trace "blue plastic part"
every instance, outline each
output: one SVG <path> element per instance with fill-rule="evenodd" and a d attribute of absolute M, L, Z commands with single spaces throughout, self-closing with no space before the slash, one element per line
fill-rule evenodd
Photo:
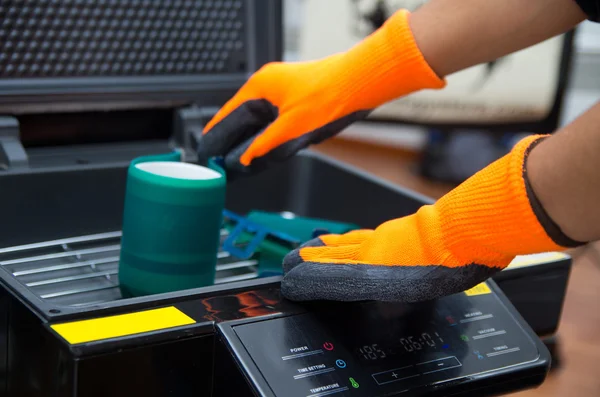
<path fill-rule="evenodd" d="M 265 238 L 270 237 L 274 237 L 279 240 L 292 246 L 298 246 L 302 242 L 289 235 L 273 230 L 251 221 L 242 216 L 227 210 L 223 210 L 223 219 L 233 221 L 237 224 L 224 241 L 222 246 L 223 250 L 240 259 L 248 259 L 253 255 Z M 242 233 L 249 233 L 253 235 L 251 240 L 243 249 L 234 244 Z"/>

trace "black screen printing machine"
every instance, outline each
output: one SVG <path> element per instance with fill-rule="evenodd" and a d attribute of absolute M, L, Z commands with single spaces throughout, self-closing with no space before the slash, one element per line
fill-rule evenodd
<path fill-rule="evenodd" d="M 551 355 L 540 338 L 555 333 L 570 264 L 568 255 L 550 254 L 520 258 L 499 276 L 468 291 L 431 302 L 417 304 L 316 302 L 303 304 L 287 301 L 279 295 L 277 269 L 261 273 L 261 263 L 273 262 L 273 251 L 265 249 L 256 256 L 223 249 L 219 254 L 215 286 L 133 298 L 122 298 L 117 281 L 121 218 L 127 166 L 135 157 L 178 149 L 193 162 L 193 135 L 239 87 L 248 75 L 266 62 L 281 59 L 281 3 L 276 1 L 102 1 L 94 2 L 33 0 L 0 2 L 0 220 L 0 396 L 293 396 L 499 395 L 541 385 L 551 365 Z M 307 150 L 280 166 L 228 185 L 226 208 L 239 223 L 256 210 L 290 219 L 319 219 L 367 227 L 414 212 L 429 199 Z M 353 206 L 377 202 L 368 213 L 354 210 Z M 294 248 L 294 241 L 277 240 L 276 231 L 271 236 L 285 249 Z M 352 206 L 343 204 L 350 193 L 354 198 Z"/>

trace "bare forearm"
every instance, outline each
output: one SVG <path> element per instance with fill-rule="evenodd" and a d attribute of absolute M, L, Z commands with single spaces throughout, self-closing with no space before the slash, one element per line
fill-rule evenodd
<path fill-rule="evenodd" d="M 411 17 L 411 26 L 415 39 L 425 58 L 434 70 L 442 77 L 478 64 L 488 62 L 508 54 L 528 47 L 569 30 L 585 19 L 585 15 L 573 0 L 432 0 L 413 13 Z"/>
<path fill-rule="evenodd" d="M 573 122 L 560 130 L 533 149 L 529 156 L 527 167 L 531 185 L 537 197 L 548 214 L 567 236 L 577 241 L 600 241 L 600 102 Z"/>

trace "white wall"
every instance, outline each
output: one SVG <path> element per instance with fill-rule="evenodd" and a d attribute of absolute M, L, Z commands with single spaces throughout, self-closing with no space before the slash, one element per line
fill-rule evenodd
<path fill-rule="evenodd" d="M 580 25 L 577 31 L 576 42 L 575 41 L 576 52 L 574 56 L 572 73 L 570 87 L 566 97 L 562 123 L 563 125 L 571 121 L 600 99 L 600 23 L 594 23 L 587 21 Z"/>

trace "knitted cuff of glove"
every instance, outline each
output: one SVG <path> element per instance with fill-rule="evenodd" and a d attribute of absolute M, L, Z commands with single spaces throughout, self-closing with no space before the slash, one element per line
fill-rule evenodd
<path fill-rule="evenodd" d="M 581 244 L 568 238 L 544 211 L 527 181 L 525 164 L 527 156 L 534 146 L 546 136 L 534 135 L 521 140 L 510 153 L 475 174 L 458 187 L 439 200 L 435 205 L 438 209 L 441 232 L 446 247 L 457 259 L 470 260 L 475 258 L 491 266 L 505 266 L 509 260 L 515 256 L 543 252 L 563 250 L 567 247 Z"/>
<path fill-rule="evenodd" d="M 574 248 L 586 244 L 585 242 L 581 242 L 574 240 L 567 236 L 553 220 L 545 210 L 535 193 L 532 187 L 528 176 L 526 162 L 529 152 L 536 146 L 546 138 L 542 137 L 536 140 L 530 145 L 527 148 L 524 155 L 523 176 L 525 187 L 530 204 L 535 215 L 549 237 L 557 244 L 566 248 Z"/>

